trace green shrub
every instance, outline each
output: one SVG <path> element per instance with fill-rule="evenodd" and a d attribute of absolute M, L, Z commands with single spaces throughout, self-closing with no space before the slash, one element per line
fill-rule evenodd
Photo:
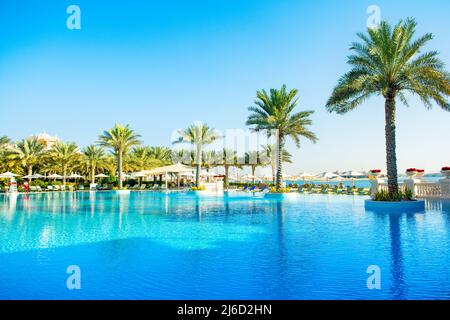
<path fill-rule="evenodd" d="M 287 187 L 288 188 L 281 188 L 278 190 L 274 187 L 273 187 L 269 190 L 273 193 L 289 193 L 291 192 L 291 188 Z"/>
<path fill-rule="evenodd" d="M 389 194 L 389 192 L 385 190 L 381 190 L 376 193 L 373 199 L 375 201 L 391 201 L 395 202 L 404 201 L 414 201 L 413 192 L 409 189 L 405 189 L 404 191 L 400 190 L 397 192 L 393 194 Z"/>

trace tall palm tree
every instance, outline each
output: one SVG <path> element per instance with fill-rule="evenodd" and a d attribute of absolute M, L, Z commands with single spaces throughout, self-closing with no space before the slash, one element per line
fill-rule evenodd
<path fill-rule="evenodd" d="M 78 163 L 81 157 L 80 151 L 77 145 L 71 142 L 67 143 L 59 142 L 53 146 L 50 152 L 50 156 L 52 160 L 52 162 L 60 172 L 63 177 L 63 184 L 65 187 L 66 181 L 66 177 L 69 169 L 74 168 Z"/>
<path fill-rule="evenodd" d="M 89 174 L 91 183 L 95 183 L 95 177 L 96 169 L 106 161 L 106 157 L 105 152 L 103 148 L 95 145 L 91 145 L 86 147 L 83 151 L 84 158 L 87 166 L 89 170 Z"/>
<path fill-rule="evenodd" d="M 191 125 L 187 128 L 183 130 L 178 130 L 179 138 L 172 143 L 189 143 L 195 146 L 195 154 L 196 176 L 196 185 L 199 186 L 199 179 L 201 170 L 202 162 L 202 156 L 203 146 L 210 144 L 220 138 L 217 132 L 206 124 L 199 122 Z"/>
<path fill-rule="evenodd" d="M 277 161 L 276 149 L 276 145 L 274 144 L 267 144 L 262 146 L 262 152 L 267 160 L 264 163 L 271 166 L 273 183 L 275 184 Z M 292 163 L 292 156 L 288 151 L 284 149 L 283 152 L 282 159 L 284 163 Z"/>
<path fill-rule="evenodd" d="M 412 18 L 405 21 L 401 21 L 393 28 L 384 20 L 377 29 L 368 29 L 367 34 L 357 33 L 362 42 L 354 42 L 350 49 L 354 53 L 348 57 L 348 64 L 353 68 L 341 77 L 326 105 L 328 111 L 343 114 L 353 110 L 372 95 L 382 95 L 385 100 L 385 124 L 386 158 L 389 194 L 398 193 L 398 186 L 396 147 L 396 132 L 395 119 L 397 98 L 408 107 L 406 93 L 417 94 L 427 108 L 431 108 L 431 100 L 437 103 L 443 110 L 450 111 L 450 106 L 447 98 L 450 94 L 450 74 L 444 70 L 444 63 L 439 59 L 436 51 L 421 53 L 422 48 L 433 38 L 432 34 L 427 34 L 415 40 L 413 38 L 417 24 Z"/>
<path fill-rule="evenodd" d="M 28 175 L 32 175 L 33 171 L 33 166 L 37 165 L 41 159 L 46 150 L 46 147 L 41 141 L 34 137 L 31 137 L 18 142 L 13 151 L 17 159 L 26 170 Z"/>
<path fill-rule="evenodd" d="M 283 154 L 286 138 L 290 136 L 298 148 L 300 145 L 300 137 L 305 137 L 314 143 L 318 140 L 315 134 L 306 128 L 312 124 L 310 117 L 315 111 L 303 111 L 296 113 L 293 113 L 298 101 L 297 95 L 298 89 L 293 89 L 288 92 L 284 84 L 280 90 L 275 89 L 271 89 L 269 94 L 264 90 L 258 91 L 254 106 L 248 108 L 251 113 L 247 120 L 246 124 L 252 126 L 255 131 L 268 130 L 267 135 L 275 134 L 277 141 L 277 163 L 276 186 L 277 190 L 281 189 L 282 179 L 282 174 Z"/>
<path fill-rule="evenodd" d="M 118 181 L 119 189 L 122 189 L 123 185 L 123 160 L 125 155 L 129 152 L 131 148 L 140 144 L 141 142 L 139 139 L 140 135 L 136 134 L 128 125 L 124 126 L 117 123 L 113 128 L 106 131 L 99 137 L 99 145 L 112 149 L 111 150 L 116 156 L 117 161 Z"/>

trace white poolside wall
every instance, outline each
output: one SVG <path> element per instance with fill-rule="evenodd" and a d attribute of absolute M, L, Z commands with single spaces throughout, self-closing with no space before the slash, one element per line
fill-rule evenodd
<path fill-rule="evenodd" d="M 446 199 L 450 199 L 450 179 L 446 178 L 442 179 L 437 182 L 433 183 L 424 181 L 420 178 L 412 178 L 404 181 L 404 183 L 400 183 L 399 186 L 402 190 L 406 188 L 412 190 L 414 198 L 431 198 Z M 376 192 L 383 190 L 388 191 L 388 186 L 386 181 L 382 179 L 374 179 L 370 180 L 371 186 L 371 192 L 372 198 Z"/>

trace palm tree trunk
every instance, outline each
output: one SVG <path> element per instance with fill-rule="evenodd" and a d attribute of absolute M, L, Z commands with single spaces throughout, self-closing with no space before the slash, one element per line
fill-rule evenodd
<path fill-rule="evenodd" d="M 93 165 L 91 169 L 91 183 L 94 184 L 95 182 L 95 166 Z"/>
<path fill-rule="evenodd" d="M 276 173 L 277 163 L 276 158 L 277 160 L 276 153 L 275 155 L 274 151 L 272 147 L 271 156 L 271 160 L 272 178 L 272 182 L 275 186 L 276 177 Z"/>
<path fill-rule="evenodd" d="M 389 94 L 385 102 L 385 128 L 386 150 L 386 159 L 388 182 L 388 191 L 391 195 L 398 192 L 397 160 L 396 153 L 396 137 L 395 114 L 396 109 L 395 100 L 395 95 Z"/>
<path fill-rule="evenodd" d="M 62 183 L 64 187 L 66 184 L 66 179 L 67 167 L 64 167 L 63 170 L 63 183 Z"/>
<path fill-rule="evenodd" d="M 254 165 L 251 166 L 252 172 L 252 179 L 254 185 L 255 183 L 255 176 L 256 166 Z"/>
<path fill-rule="evenodd" d="M 28 175 L 32 175 L 32 165 L 29 165 L 28 168 Z"/>
<path fill-rule="evenodd" d="M 123 185 L 122 176 L 122 153 L 120 152 L 118 152 L 118 183 L 119 189 L 122 189 Z"/>
<path fill-rule="evenodd" d="M 276 176 L 276 160 L 273 164 L 272 162 L 272 182 L 275 186 Z"/>
<path fill-rule="evenodd" d="M 282 186 L 282 174 L 283 154 L 284 142 L 281 134 L 280 132 L 278 136 L 277 151 L 277 164 L 276 183 L 276 190 L 280 190 Z"/>
<path fill-rule="evenodd" d="M 225 174 L 224 181 L 224 189 L 227 190 L 228 188 L 228 179 L 229 171 L 229 167 L 228 165 L 224 165 Z"/>
<path fill-rule="evenodd" d="M 196 186 L 199 187 L 200 174 L 201 170 L 202 156 L 202 149 L 200 144 L 197 145 L 196 163 Z"/>

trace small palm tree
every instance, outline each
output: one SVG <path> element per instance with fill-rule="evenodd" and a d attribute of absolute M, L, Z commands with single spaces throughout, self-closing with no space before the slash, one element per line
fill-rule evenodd
<path fill-rule="evenodd" d="M 133 148 L 131 152 L 129 157 L 129 161 L 133 170 L 138 171 L 149 169 L 154 166 L 154 163 L 152 163 L 152 158 L 151 154 L 152 150 L 150 147 L 144 146 L 138 146 Z"/>
<path fill-rule="evenodd" d="M 199 180 L 202 164 L 202 152 L 204 146 L 212 143 L 220 138 L 216 131 L 208 126 L 209 125 L 199 122 L 194 124 L 183 130 L 178 130 L 179 138 L 172 143 L 189 143 L 195 146 L 195 154 L 196 176 L 196 185 L 199 186 Z"/>
<path fill-rule="evenodd" d="M 270 165 L 272 170 L 272 176 L 273 182 L 275 185 L 276 171 L 277 158 L 276 153 L 276 145 L 274 144 L 267 144 L 262 146 L 262 152 L 267 160 L 265 161 L 265 165 Z M 292 156 L 288 151 L 284 149 L 283 152 L 282 159 L 284 163 L 292 163 Z"/>
<path fill-rule="evenodd" d="M 95 179 L 96 169 L 106 161 L 106 157 L 105 152 L 103 148 L 95 145 L 91 145 L 86 147 L 83 151 L 84 159 L 89 171 L 89 174 L 91 183 L 95 183 Z"/>
<path fill-rule="evenodd" d="M 170 161 L 173 163 L 180 163 L 191 166 L 194 163 L 193 158 L 195 158 L 192 153 L 191 150 L 181 149 L 173 149 L 170 156 Z"/>
<path fill-rule="evenodd" d="M 245 165 L 250 167 L 251 168 L 252 176 L 252 180 L 254 184 L 255 182 L 255 175 L 257 167 L 264 166 L 266 165 L 265 156 L 264 158 L 264 153 L 263 153 L 259 151 L 250 151 L 245 153 L 244 157 L 245 161 Z"/>
<path fill-rule="evenodd" d="M 150 154 L 151 158 L 155 160 L 160 162 L 159 165 L 167 165 L 171 163 L 172 163 L 172 152 L 170 148 L 157 146 L 159 147 L 150 147 Z"/>
<path fill-rule="evenodd" d="M 213 150 L 207 150 L 209 151 L 204 151 L 202 154 L 202 166 L 208 171 L 212 168 L 216 167 L 220 161 L 220 155 L 218 154 Z"/>
<path fill-rule="evenodd" d="M 14 151 L 16 158 L 27 171 L 27 175 L 32 175 L 33 171 L 33 166 L 37 165 L 41 159 L 46 150 L 46 148 L 44 144 L 36 138 L 32 137 L 33 138 L 28 138 L 21 141 L 15 146 Z"/>
<path fill-rule="evenodd" d="M 0 172 L 9 171 L 22 174 L 23 173 L 23 169 L 20 164 L 17 160 L 16 154 L 14 149 L 9 138 L 5 136 L 0 136 Z"/>
<path fill-rule="evenodd" d="M 123 162 L 124 156 L 128 154 L 132 147 L 139 145 L 141 142 L 139 139 L 140 135 L 136 134 L 128 125 L 124 126 L 117 123 L 113 128 L 106 131 L 99 137 L 99 144 L 104 147 L 110 148 L 113 154 L 115 154 L 117 161 L 118 181 L 119 189 L 122 189 L 123 185 Z"/>
<path fill-rule="evenodd" d="M 435 101 L 443 110 L 450 111 L 450 106 L 447 98 L 450 94 L 450 76 L 444 69 L 444 63 L 439 59 L 436 51 L 420 53 L 424 46 L 433 38 L 432 34 L 426 34 L 413 41 L 416 27 L 416 23 L 412 18 L 405 21 L 401 21 L 393 28 L 386 22 L 382 22 L 377 29 L 367 29 L 367 34 L 359 33 L 360 43 L 353 43 L 350 49 L 355 53 L 349 56 L 347 61 L 353 69 L 341 77 L 326 105 L 328 111 L 343 114 L 353 110 L 372 95 L 382 95 L 385 100 L 385 125 L 386 157 L 389 194 L 398 193 L 397 161 L 396 154 L 396 132 L 395 119 L 397 98 L 407 106 L 406 93 L 417 94 L 427 108 L 431 108 L 431 100 Z"/>
<path fill-rule="evenodd" d="M 6 136 L 0 136 L 0 150 L 2 150 L 10 143 L 10 139 Z"/>
<path fill-rule="evenodd" d="M 224 148 L 218 155 L 218 164 L 223 166 L 224 168 L 224 189 L 228 189 L 229 185 L 229 168 L 238 165 L 237 156 L 237 152 L 234 150 Z"/>
<path fill-rule="evenodd" d="M 282 177 L 283 152 L 287 136 L 291 137 L 298 148 L 300 145 L 300 137 L 306 138 L 314 143 L 318 140 L 315 134 L 306 128 L 312 124 L 310 117 L 315 111 L 304 111 L 293 113 L 298 101 L 297 94 L 299 90 L 293 89 L 288 92 L 284 84 L 280 90 L 275 89 L 271 89 L 269 94 L 264 90 L 258 91 L 254 106 L 248 108 L 251 113 L 247 120 L 246 124 L 252 126 L 255 131 L 268 130 L 268 135 L 276 134 L 277 144 L 277 163 L 276 186 L 277 190 L 281 189 Z"/>
<path fill-rule="evenodd" d="M 74 143 L 67 143 L 59 142 L 53 146 L 50 153 L 50 156 L 54 165 L 61 173 L 63 177 L 63 185 L 65 186 L 66 182 L 66 178 L 68 170 L 73 168 L 78 164 L 81 155 L 78 146 Z"/>

